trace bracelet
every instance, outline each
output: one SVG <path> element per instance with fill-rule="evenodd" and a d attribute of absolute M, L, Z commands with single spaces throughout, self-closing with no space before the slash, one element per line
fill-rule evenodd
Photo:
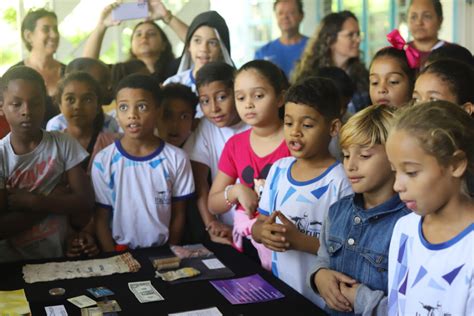
<path fill-rule="evenodd" d="M 233 185 L 229 185 L 225 187 L 224 191 L 224 195 L 225 201 L 228 206 L 232 206 L 236 204 L 234 201 L 234 203 L 229 200 L 228 194 L 229 190 L 233 188 L 235 186 Z"/>
<path fill-rule="evenodd" d="M 162 17 L 163 22 L 168 25 L 170 23 L 174 16 L 173 15 L 171 11 L 169 10 L 168 9 L 166 15 Z"/>

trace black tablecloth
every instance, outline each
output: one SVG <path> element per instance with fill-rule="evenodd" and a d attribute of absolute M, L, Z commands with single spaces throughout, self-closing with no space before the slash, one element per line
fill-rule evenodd
<path fill-rule="evenodd" d="M 65 299 L 81 295 L 91 296 L 86 290 L 87 288 L 105 286 L 112 290 L 116 294 L 108 298 L 117 300 L 122 310 L 118 315 L 165 315 L 172 313 L 207 308 L 215 306 L 225 315 L 326 315 L 308 300 L 245 256 L 236 252 L 232 247 L 215 244 L 206 244 L 207 248 L 214 252 L 218 259 L 235 273 L 235 278 L 251 275 L 257 273 L 286 296 L 281 299 L 262 303 L 238 305 L 232 305 L 207 281 L 198 281 L 172 285 L 159 279 L 154 278 L 154 270 L 148 257 L 163 255 L 171 251 L 166 247 L 139 249 L 131 252 L 135 259 L 139 261 L 142 267 L 138 272 L 99 277 L 85 278 L 26 284 L 22 277 L 22 267 L 24 263 L 9 263 L 0 265 L 0 290 L 14 290 L 24 288 L 33 315 L 45 315 L 45 306 L 58 305 L 64 305 L 69 315 L 80 315 L 80 309 L 70 303 Z M 152 284 L 165 299 L 164 301 L 140 304 L 128 287 L 128 282 L 144 281 L 151 280 Z M 49 296 L 49 289 L 62 286 L 66 291 L 65 295 L 59 297 Z M 43 260 L 29 263 L 47 262 Z M 110 254 L 103 257 L 115 255 Z"/>

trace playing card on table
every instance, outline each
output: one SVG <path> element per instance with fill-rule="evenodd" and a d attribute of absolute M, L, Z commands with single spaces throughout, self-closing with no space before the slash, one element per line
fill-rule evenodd
<path fill-rule="evenodd" d="M 80 295 L 82 296 L 79 296 L 67 299 L 69 302 L 75 305 L 80 308 L 88 307 L 91 306 L 96 305 L 96 301 L 95 301 L 88 297 L 84 295 Z"/>
<path fill-rule="evenodd" d="M 150 281 L 143 281 L 139 282 L 129 282 L 128 284 L 129 288 L 139 301 L 141 303 L 151 302 L 164 300 L 164 299 L 161 295 L 152 285 Z"/>
<path fill-rule="evenodd" d="M 100 308 L 103 313 L 118 312 L 122 310 L 116 300 L 109 300 L 107 301 L 99 301 L 97 302 L 97 306 Z"/>
<path fill-rule="evenodd" d="M 85 308 L 81 309 L 81 316 L 103 316 L 103 314 L 102 310 L 98 307 L 93 307 L 89 308 Z"/>
<path fill-rule="evenodd" d="M 114 295 L 114 292 L 105 287 L 98 287 L 94 288 L 90 288 L 86 290 L 96 298 L 99 298 L 107 296 Z"/>
<path fill-rule="evenodd" d="M 64 306 L 65 305 L 56 305 L 54 306 L 49 306 L 45 307 L 45 311 L 47 316 L 68 316 L 68 314 Z"/>

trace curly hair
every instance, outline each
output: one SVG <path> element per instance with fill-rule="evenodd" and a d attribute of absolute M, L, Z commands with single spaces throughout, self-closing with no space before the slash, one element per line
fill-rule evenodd
<path fill-rule="evenodd" d="M 314 109 L 323 116 L 326 121 L 330 121 L 336 118 L 339 118 L 341 110 L 340 107 L 340 95 L 336 86 L 332 80 L 320 77 L 307 77 L 291 86 L 285 94 L 285 104 L 289 102 L 308 106 Z"/>
<path fill-rule="evenodd" d="M 310 75 L 317 69 L 322 67 L 335 66 L 332 56 L 331 46 L 337 41 L 338 34 L 342 29 L 344 22 L 350 18 L 359 21 L 351 11 L 342 11 L 335 13 L 331 13 L 325 16 L 316 30 L 313 36 L 308 42 L 300 60 L 296 66 L 293 75 L 292 81 L 295 82 L 304 77 Z M 346 71 L 356 85 L 358 91 L 367 90 L 368 86 L 368 71 L 358 57 L 348 59 L 348 66 Z"/>
<path fill-rule="evenodd" d="M 168 38 L 162 29 L 155 23 L 151 21 L 143 21 L 134 26 L 131 39 L 132 40 L 138 27 L 144 24 L 149 24 L 155 27 L 160 35 L 162 43 L 164 46 L 160 53 L 159 57 L 155 63 L 154 67 L 156 68 L 154 73 L 157 80 L 161 83 L 166 79 L 166 70 L 170 63 L 174 60 L 174 56 L 171 44 Z M 133 54 L 131 47 L 130 50 L 130 55 L 129 60 L 133 60 L 138 58 Z"/>

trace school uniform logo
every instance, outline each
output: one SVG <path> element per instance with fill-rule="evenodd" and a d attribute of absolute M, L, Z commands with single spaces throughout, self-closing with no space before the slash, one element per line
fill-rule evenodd
<path fill-rule="evenodd" d="M 309 236 L 315 237 L 319 238 L 321 226 L 322 226 L 322 222 L 316 221 L 312 221 L 308 218 L 308 214 L 305 212 L 303 216 L 290 216 L 291 221 L 292 220 L 299 231 Z"/>
<path fill-rule="evenodd" d="M 166 191 L 158 191 L 155 197 L 155 203 L 157 206 L 160 205 L 164 205 L 171 204 L 171 196 L 170 192 Z"/>

